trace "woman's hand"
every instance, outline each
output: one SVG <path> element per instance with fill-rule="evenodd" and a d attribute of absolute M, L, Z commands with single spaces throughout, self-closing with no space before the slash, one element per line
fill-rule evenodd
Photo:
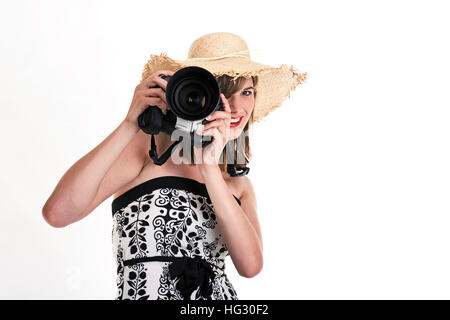
<path fill-rule="evenodd" d="M 156 106 L 160 108 L 165 115 L 168 108 L 166 100 L 165 89 L 166 91 L 167 81 L 158 76 L 161 74 L 172 76 L 175 71 L 165 70 L 159 70 L 142 81 L 136 86 L 133 98 L 127 115 L 125 121 L 129 122 L 138 127 L 138 122 L 137 120 L 140 114 L 144 112 L 149 106 Z M 156 86 L 156 88 L 150 88 Z"/>
<path fill-rule="evenodd" d="M 230 125 L 231 121 L 231 111 L 229 103 L 222 93 L 220 94 L 224 108 L 224 111 L 214 111 L 206 120 L 213 121 L 205 125 L 203 130 L 199 135 L 206 136 L 212 136 L 212 142 L 203 148 L 194 146 L 194 151 L 195 163 L 199 164 L 200 171 L 203 173 L 206 167 L 217 166 L 219 162 L 221 154 L 225 146 L 230 139 L 231 135 Z"/>

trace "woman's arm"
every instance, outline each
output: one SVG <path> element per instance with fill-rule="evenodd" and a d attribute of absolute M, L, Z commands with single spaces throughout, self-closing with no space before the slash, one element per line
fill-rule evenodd
<path fill-rule="evenodd" d="M 165 114 L 168 107 L 167 105 L 164 91 L 167 85 L 167 81 L 158 76 L 162 74 L 173 75 L 174 71 L 164 70 L 159 70 L 146 78 L 136 86 L 131 104 L 126 117 L 114 131 L 98 146 L 78 161 L 66 172 L 45 204 L 42 210 L 43 217 L 51 225 L 55 227 L 63 227 L 81 219 L 92 211 L 96 206 L 118 190 L 133 178 L 137 176 L 142 168 L 145 158 L 145 153 L 141 152 L 145 135 L 140 133 L 137 139 L 130 143 L 139 131 L 138 118 L 149 106 L 157 106 Z"/>
<path fill-rule="evenodd" d="M 256 204 L 256 200 L 253 188 L 248 177 L 244 177 L 244 193 L 241 198 L 241 206 L 238 204 L 223 178 L 220 168 L 216 165 L 209 165 L 204 167 L 202 174 L 218 220 L 219 225 L 227 245 L 230 255 L 235 266 L 240 275 L 246 277 L 252 277 L 256 275 L 261 271 L 263 264 L 263 250 L 261 233 L 257 217 Z"/>
<path fill-rule="evenodd" d="M 96 200 L 95 208 L 99 203 L 97 195 L 106 174 L 130 142 L 136 135 L 139 130 L 138 126 L 125 119 L 105 140 L 74 164 L 63 176 L 42 209 L 42 213 L 45 220 L 51 225 L 55 227 L 63 227 L 79 220 L 88 214 L 93 208 L 88 207 Z M 122 169 L 118 168 L 114 171 L 114 175 L 113 179 L 108 179 L 102 186 L 103 193 L 111 193 L 116 189 L 130 180 L 131 177 L 137 175 L 144 160 L 144 153 L 139 151 L 137 147 L 130 145 L 127 152 L 122 155 L 126 163 L 121 163 Z M 107 198 L 107 194 L 100 195 L 100 202 Z M 111 189 L 110 187 L 114 180 L 115 185 Z M 107 188 L 109 192 L 104 192 Z M 137 140 L 136 143 L 142 143 Z M 85 210 L 90 208 L 89 212 Z"/>

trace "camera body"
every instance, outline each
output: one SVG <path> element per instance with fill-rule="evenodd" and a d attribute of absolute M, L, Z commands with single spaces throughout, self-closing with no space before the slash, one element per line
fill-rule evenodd
<path fill-rule="evenodd" d="M 202 126 L 210 122 L 205 118 L 217 110 L 224 110 L 223 104 L 220 95 L 220 89 L 216 78 L 206 69 L 194 66 L 189 66 L 176 71 L 173 76 L 159 75 L 160 77 L 168 82 L 166 88 L 165 94 L 168 107 L 166 114 L 164 115 L 159 107 L 155 106 L 149 106 L 138 118 L 138 124 L 141 130 L 148 134 L 152 135 L 151 142 L 151 147 L 149 154 L 155 164 L 162 165 L 170 156 L 172 150 L 180 141 L 174 142 L 159 158 L 157 154 L 154 135 L 164 132 L 170 135 L 176 130 L 180 130 L 183 134 L 187 135 L 191 146 L 195 144 L 196 140 L 201 142 L 201 146 L 204 147 L 212 142 L 212 137 L 206 137 L 196 134 L 198 129 L 204 130 Z M 240 168 L 233 164 L 227 164 L 227 172 L 232 176 L 242 176 L 248 174 L 250 168 L 246 167 Z"/>

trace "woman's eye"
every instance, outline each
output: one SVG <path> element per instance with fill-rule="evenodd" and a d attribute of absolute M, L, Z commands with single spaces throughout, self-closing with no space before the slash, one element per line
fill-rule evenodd
<path fill-rule="evenodd" d="M 248 96 L 252 94 L 252 91 L 243 91 L 244 95 Z M 247 92 L 249 94 L 244 94 Z"/>

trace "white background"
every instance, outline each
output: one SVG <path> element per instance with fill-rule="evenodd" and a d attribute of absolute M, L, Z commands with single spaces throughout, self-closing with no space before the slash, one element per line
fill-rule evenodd
<path fill-rule="evenodd" d="M 308 74 L 308 81 L 296 89 L 285 103 L 253 128 L 251 142 L 254 156 L 249 174 L 256 191 L 264 245 L 264 268 L 255 278 L 240 278 L 228 256 L 227 273 L 241 299 L 450 299 L 449 214 L 450 169 L 449 126 L 450 51 L 448 37 L 450 25 L 445 1 L 280 1 L 22 1 L 0 1 L 0 50 L 1 166 L 0 299 L 112 299 L 115 295 L 115 266 L 111 241 L 111 197 L 84 219 L 63 229 L 50 228 L 40 215 L 42 207 L 59 180 L 69 167 L 105 139 L 126 115 L 136 86 L 150 54 L 165 52 L 175 59 L 185 59 L 191 42 L 205 33 L 224 31 L 238 34 L 247 42 L 253 60 L 272 65 L 289 64 Z"/>

